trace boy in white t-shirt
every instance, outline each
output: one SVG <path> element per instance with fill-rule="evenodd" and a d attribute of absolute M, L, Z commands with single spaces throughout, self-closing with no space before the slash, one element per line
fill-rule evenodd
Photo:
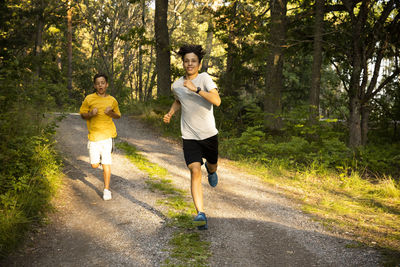
<path fill-rule="evenodd" d="M 191 174 L 191 192 L 195 207 L 198 213 L 194 220 L 200 230 L 208 229 L 207 220 L 203 206 L 203 197 L 201 179 L 201 165 L 203 165 L 203 158 L 207 159 L 205 165 L 208 174 L 208 178 L 209 184 L 214 188 L 218 182 L 218 177 L 216 173 L 218 158 L 218 130 L 216 129 L 215 120 L 213 113 L 213 105 L 220 106 L 221 100 L 216 85 L 207 73 L 199 73 L 201 61 L 205 53 L 200 45 L 183 45 L 178 52 L 183 61 L 183 65 L 186 74 L 173 83 L 172 89 L 175 96 L 175 100 L 170 109 L 163 119 L 165 123 L 169 123 L 171 118 L 176 111 L 181 109 L 181 130 L 183 142 L 183 148 L 185 160 Z"/>

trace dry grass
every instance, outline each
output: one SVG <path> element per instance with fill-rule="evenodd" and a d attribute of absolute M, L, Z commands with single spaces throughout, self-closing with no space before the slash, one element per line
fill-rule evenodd
<path fill-rule="evenodd" d="M 356 172 L 349 176 L 325 172 L 323 173 L 311 170 L 300 172 L 288 171 L 278 166 L 272 166 L 268 167 L 250 163 L 234 163 L 259 177 L 264 181 L 280 188 L 284 194 L 302 204 L 302 209 L 329 228 L 334 229 L 355 240 L 359 241 L 361 245 L 371 246 L 382 249 L 384 253 L 388 255 L 386 261 L 390 266 L 400 264 L 400 186 L 390 177 L 384 177 L 374 182 L 362 179 Z"/>

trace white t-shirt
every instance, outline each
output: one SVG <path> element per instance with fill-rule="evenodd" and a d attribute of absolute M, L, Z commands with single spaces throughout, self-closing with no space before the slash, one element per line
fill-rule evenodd
<path fill-rule="evenodd" d="M 215 120 L 213 113 L 213 105 L 197 93 L 191 91 L 183 85 L 184 81 L 184 76 L 173 82 L 172 89 L 176 99 L 180 101 L 181 105 L 181 131 L 183 139 L 198 140 L 204 140 L 217 134 L 218 130 L 216 129 Z M 208 92 L 218 87 L 216 85 L 208 73 L 204 72 L 198 74 L 198 76 L 192 80 L 193 84 L 197 87 L 199 87 L 203 90 Z"/>

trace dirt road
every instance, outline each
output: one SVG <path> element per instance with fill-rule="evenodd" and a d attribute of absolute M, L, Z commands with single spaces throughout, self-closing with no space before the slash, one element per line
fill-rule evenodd
<path fill-rule="evenodd" d="M 58 146 L 65 158 L 65 178 L 63 187 L 56 202 L 57 212 L 51 215 L 49 224 L 32 234 L 24 247 L 8 259 L 5 265 L 14 266 L 160 266 L 168 256 L 168 241 L 173 230 L 166 226 L 162 207 L 155 203 L 161 196 L 147 189 L 145 182 L 146 176 L 125 158 L 119 150 L 113 156 L 111 187 L 114 199 L 106 202 L 102 200 L 102 170 L 94 170 L 90 168 L 86 145 L 87 133 L 85 122 L 76 114 L 69 114 L 59 125 L 57 134 Z M 326 231 L 317 223 L 301 212 L 297 206 L 281 196 L 276 190 L 260 182 L 259 178 L 247 174 L 230 166 L 227 160 L 221 159 L 218 173 L 221 181 L 216 188 L 212 188 L 207 184 L 207 179 L 203 179 L 206 213 L 209 219 L 209 231 L 201 231 L 202 238 L 211 242 L 211 251 L 210 266 L 379 266 L 380 254 L 371 248 L 356 248 L 351 241 Z M 189 191 L 190 179 L 180 146 L 157 135 L 138 121 L 124 117 L 116 122 L 119 139 L 130 143 L 138 148 L 147 159 L 167 169 L 175 186 Z"/>

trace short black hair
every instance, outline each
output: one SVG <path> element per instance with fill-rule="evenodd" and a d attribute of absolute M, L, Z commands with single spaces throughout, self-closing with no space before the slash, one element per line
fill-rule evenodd
<path fill-rule="evenodd" d="M 100 77 L 104 77 L 104 78 L 108 84 L 108 78 L 106 74 L 102 73 L 99 73 L 95 75 L 93 79 L 93 83 L 95 83 L 96 79 Z"/>
<path fill-rule="evenodd" d="M 205 54 L 205 52 L 202 47 L 203 46 L 199 45 L 186 44 L 182 46 L 181 45 L 180 49 L 177 54 L 181 56 L 182 60 L 184 60 L 184 56 L 189 53 L 193 53 L 196 54 L 199 60 L 200 63 Z"/>

